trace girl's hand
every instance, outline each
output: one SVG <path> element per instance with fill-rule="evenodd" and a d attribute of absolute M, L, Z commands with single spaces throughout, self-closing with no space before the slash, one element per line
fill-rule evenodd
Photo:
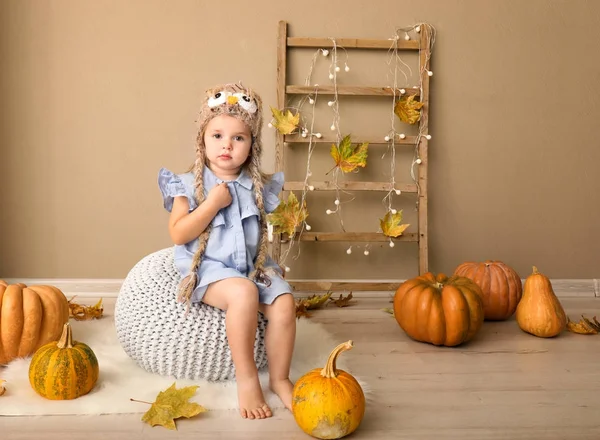
<path fill-rule="evenodd" d="M 207 201 L 215 206 L 219 210 L 226 207 L 230 205 L 232 201 L 232 198 L 228 188 L 227 183 L 223 182 L 222 183 L 214 186 L 209 192 L 207 197 Z"/>

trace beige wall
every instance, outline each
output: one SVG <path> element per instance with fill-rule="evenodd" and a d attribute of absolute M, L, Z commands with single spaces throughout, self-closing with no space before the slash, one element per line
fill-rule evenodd
<path fill-rule="evenodd" d="M 122 278 L 142 256 L 170 245 L 156 175 L 162 165 L 180 173 L 192 159 L 195 118 L 202 90 L 217 83 L 241 80 L 259 90 L 267 107 L 276 103 L 276 33 L 278 20 L 288 20 L 291 36 L 316 36 L 389 38 L 396 28 L 426 20 L 438 29 L 432 64 L 430 169 L 430 269 L 450 273 L 462 260 L 501 259 L 526 276 L 533 264 L 553 278 L 598 278 L 600 274 L 600 196 L 600 147 L 598 143 L 600 70 L 597 46 L 600 39 L 600 1 L 389 0 L 373 1 L 209 1 L 5 0 L 0 3 L 0 138 L 2 179 L 0 195 L 0 277 Z M 358 251 L 347 257 L 344 245 L 305 245 L 299 261 L 291 261 L 291 278 L 402 278 L 416 274 L 416 246 L 408 244 L 393 248 L 374 246 L 368 258 Z M 347 227 L 356 230 L 376 231 L 383 208 L 379 200 L 360 196 L 348 206 Z M 382 59 L 350 54 L 348 82 L 364 79 L 386 86 Z M 375 103 L 365 99 L 360 115 L 343 114 L 346 130 L 373 128 L 390 118 Z M 310 202 L 313 229 L 335 230 L 336 222 L 322 213 L 332 199 L 319 195 Z M 374 167 L 360 176 L 374 181 L 382 170 L 381 147 L 373 147 L 370 158 Z M 274 169 L 274 133 L 265 127 L 265 170 Z M 306 59 L 300 56 L 293 61 L 290 77 L 302 82 L 307 70 Z M 414 203 L 408 199 L 401 205 L 411 220 Z M 326 151 L 316 168 L 330 168 Z M 398 165 L 400 176 L 407 176 L 406 166 Z M 410 153 L 403 152 L 399 160 L 410 160 Z"/>

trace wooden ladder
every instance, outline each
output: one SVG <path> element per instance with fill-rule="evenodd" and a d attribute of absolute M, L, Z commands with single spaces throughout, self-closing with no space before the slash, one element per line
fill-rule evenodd
<path fill-rule="evenodd" d="M 391 240 L 395 242 L 418 242 L 419 256 L 419 274 L 428 272 L 427 192 L 427 169 L 429 92 L 429 72 L 430 49 L 427 39 L 428 27 L 423 27 L 420 32 L 420 40 L 397 40 L 398 50 L 419 51 L 419 70 L 421 78 L 421 89 L 405 87 L 404 93 L 420 95 L 419 99 L 423 104 L 419 125 L 421 136 L 410 136 L 397 140 L 395 144 L 415 146 L 418 138 L 418 156 L 421 160 L 418 170 L 418 184 L 396 184 L 394 189 L 400 189 L 404 193 L 418 193 L 418 233 L 407 233 Z M 333 41 L 328 38 L 315 38 L 289 37 L 286 21 L 280 21 L 278 27 L 277 64 L 277 104 L 279 109 L 285 108 L 288 95 L 311 94 L 317 90 L 319 95 L 331 95 L 335 93 L 333 86 L 313 86 L 287 85 L 286 78 L 288 49 L 293 48 L 333 48 Z M 397 289 L 401 282 L 375 282 L 291 281 L 292 288 L 299 291 L 388 291 Z M 391 239 L 382 233 L 360 232 L 303 232 L 300 236 L 300 241 L 329 242 L 386 242 Z M 337 85 L 337 95 L 372 96 L 390 97 L 399 95 L 399 89 L 394 93 L 393 87 L 376 87 Z M 392 40 L 341 38 L 336 40 L 336 45 L 348 49 L 367 49 L 388 51 Z M 276 130 L 276 171 L 284 171 L 284 145 L 290 143 L 308 143 L 299 134 L 285 135 Z M 390 182 L 338 182 L 338 188 L 343 190 L 364 191 L 392 191 Z M 275 261 L 280 261 L 282 238 L 281 234 L 273 234 L 272 255 Z M 333 182 L 310 182 L 315 191 L 332 191 L 336 189 Z M 301 181 L 291 181 L 285 183 L 283 191 L 303 190 L 306 184 Z M 353 143 L 367 142 L 371 145 L 388 144 L 380 139 L 371 139 L 353 135 Z M 331 143 L 331 139 L 324 136 L 320 138 L 315 138 L 312 142 Z"/>

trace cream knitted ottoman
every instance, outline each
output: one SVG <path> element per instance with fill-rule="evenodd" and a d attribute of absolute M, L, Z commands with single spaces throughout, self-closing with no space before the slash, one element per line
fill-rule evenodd
<path fill-rule="evenodd" d="M 181 278 L 174 264 L 173 257 L 173 248 L 167 248 L 148 255 L 136 264 L 129 273 L 122 286 L 115 307 L 115 322 L 118 339 L 125 352 L 143 368 L 150 372 L 182 379 L 205 379 L 211 381 L 234 379 L 235 373 L 225 329 L 225 312 L 205 304 L 192 305 L 186 315 L 187 305 L 176 302 L 178 286 Z M 264 339 L 266 320 L 259 313 L 254 352 L 255 361 L 258 368 L 263 368 L 267 363 Z"/>

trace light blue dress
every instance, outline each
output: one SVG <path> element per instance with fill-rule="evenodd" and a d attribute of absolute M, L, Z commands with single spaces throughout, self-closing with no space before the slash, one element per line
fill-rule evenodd
<path fill-rule="evenodd" d="M 253 182 L 250 176 L 243 170 L 236 180 L 226 182 L 232 198 L 231 204 L 218 212 L 212 221 L 212 228 L 205 252 L 198 271 L 199 282 L 192 295 L 192 302 L 201 302 L 208 287 L 211 283 L 229 278 L 238 277 L 246 278 L 253 269 L 260 237 L 259 209 L 256 205 L 253 192 Z M 171 213 L 175 196 L 185 196 L 188 200 L 190 212 L 198 207 L 195 197 L 194 180 L 194 173 L 175 174 L 165 168 L 161 168 L 158 175 L 158 185 L 162 194 L 165 209 Z M 281 269 L 269 255 L 264 267 L 275 268 L 276 274 L 269 270 L 270 286 L 256 282 L 259 293 L 259 303 L 271 304 L 278 295 L 292 292 L 291 286 L 281 277 Z M 184 245 L 175 245 L 174 254 L 175 264 L 182 277 L 186 277 L 190 272 L 193 257 L 198 247 L 198 240 L 195 239 Z M 271 180 L 264 185 L 263 195 L 265 211 L 270 214 L 279 204 L 278 194 L 283 188 L 284 174 L 280 172 L 273 175 Z M 205 165 L 203 175 L 205 197 L 214 186 L 223 182 Z"/>

